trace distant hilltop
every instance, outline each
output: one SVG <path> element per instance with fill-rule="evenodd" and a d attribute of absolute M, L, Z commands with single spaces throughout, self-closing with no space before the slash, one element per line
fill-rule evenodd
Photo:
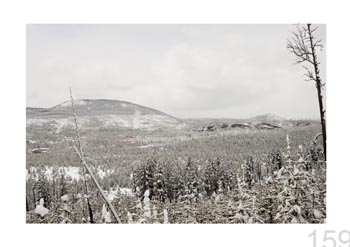
<path fill-rule="evenodd" d="M 213 121 L 208 122 L 208 119 L 206 124 L 201 126 L 197 126 L 192 129 L 194 131 L 201 132 L 206 131 L 229 130 L 237 129 L 244 130 L 271 130 L 284 128 L 297 127 L 303 127 L 308 126 L 311 124 L 309 121 L 305 121 L 289 120 L 280 116 L 270 113 L 266 113 L 268 114 L 258 115 L 250 118 L 244 119 L 227 119 L 213 122 Z"/>
<path fill-rule="evenodd" d="M 286 119 L 282 117 L 275 114 L 270 113 L 266 113 L 268 114 L 258 115 L 253 117 L 249 119 L 250 121 L 255 122 L 282 122 L 286 121 Z"/>
<path fill-rule="evenodd" d="M 79 99 L 74 101 L 74 107 L 78 116 L 79 125 L 83 128 L 103 128 L 116 127 L 138 129 L 150 129 L 162 127 L 177 127 L 184 123 L 180 120 L 163 112 L 151 108 L 125 101 L 101 99 Z M 27 126 L 44 126 L 53 128 L 58 132 L 67 127 L 72 127 L 74 123 L 72 113 L 71 101 L 66 101 L 50 108 L 37 108 L 27 107 Z"/>

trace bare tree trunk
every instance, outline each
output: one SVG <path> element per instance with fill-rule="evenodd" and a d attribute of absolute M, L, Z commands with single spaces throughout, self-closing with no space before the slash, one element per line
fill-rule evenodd
<path fill-rule="evenodd" d="M 89 196 L 89 192 L 87 183 L 86 178 L 86 173 L 87 173 L 85 168 L 83 167 L 84 174 L 83 175 L 83 179 L 85 191 L 86 199 L 88 207 L 89 216 L 90 220 L 90 223 L 94 224 L 93 213 L 91 206 Z"/>
<path fill-rule="evenodd" d="M 26 211 L 29 212 L 31 210 L 29 210 L 28 197 L 26 197 Z"/>
<path fill-rule="evenodd" d="M 318 60 L 316 50 L 317 52 L 317 48 L 322 48 L 323 47 L 321 43 L 322 39 L 317 39 L 312 35 L 317 29 L 317 27 L 313 29 L 311 28 L 311 24 L 307 24 L 307 27 L 301 27 L 297 26 L 297 30 L 293 34 L 291 38 L 287 40 L 287 48 L 290 52 L 296 56 L 296 62 L 297 64 L 301 63 L 309 65 L 313 67 L 302 66 L 306 70 L 306 74 L 303 75 L 306 76 L 306 81 L 314 81 L 316 86 L 317 91 L 321 123 L 323 139 L 323 143 L 324 159 L 327 160 L 326 137 L 326 129 L 325 108 L 323 100 L 322 90 L 324 85 L 321 80 Z"/>
<path fill-rule="evenodd" d="M 103 191 L 103 190 L 99 184 L 92 171 L 86 162 L 83 153 L 83 151 L 81 143 L 80 134 L 78 126 L 77 117 L 75 112 L 73 96 L 72 95 L 71 88 L 70 90 L 71 104 L 73 112 L 73 116 L 74 120 L 78 143 L 78 148 L 77 148 L 73 145 L 72 145 L 75 151 L 78 155 L 80 159 L 84 169 L 84 177 L 85 175 L 85 171 L 89 174 L 92 179 L 98 190 L 102 196 L 105 202 L 111 211 L 113 215 L 117 222 L 117 223 L 121 223 L 121 221 L 114 208 L 108 198 Z M 90 220 L 93 221 L 91 207 L 89 201 L 88 201 Z M 87 185 L 85 182 L 86 187 L 87 189 Z"/>
<path fill-rule="evenodd" d="M 111 211 L 113 215 L 117 222 L 117 223 L 121 223 L 121 221 L 114 208 L 108 198 L 103 191 L 102 187 L 99 184 L 90 168 L 88 166 L 84 158 L 81 154 L 79 150 L 73 145 L 73 147 L 76 152 L 81 160 L 82 163 L 86 169 L 88 173 L 91 177 L 93 181 L 98 189 L 99 192 L 102 196 L 105 202 Z"/>
<path fill-rule="evenodd" d="M 315 72 L 315 78 L 317 91 L 318 97 L 319 107 L 321 122 L 323 139 L 323 143 L 324 155 L 325 161 L 327 158 L 326 153 L 326 126 L 325 111 L 323 103 L 322 88 L 322 82 L 319 74 L 320 74 L 318 66 L 317 56 L 316 53 L 311 28 L 311 24 L 307 24 L 308 31 L 313 60 L 313 64 Z"/>

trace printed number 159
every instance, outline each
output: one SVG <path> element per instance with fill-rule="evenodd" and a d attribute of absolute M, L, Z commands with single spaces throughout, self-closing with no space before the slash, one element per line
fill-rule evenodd
<path fill-rule="evenodd" d="M 350 247 L 350 231 L 344 230 L 338 233 L 337 235 L 337 232 L 333 230 L 326 230 L 323 235 L 323 238 L 321 242 L 323 242 L 323 243 L 322 247 L 346 247 L 344 246 Z M 313 247 L 317 247 L 317 237 L 316 239 L 317 231 L 315 230 L 310 234 L 307 236 L 310 237 L 313 239 Z M 342 244 L 338 246 L 337 244 L 338 242 Z"/>

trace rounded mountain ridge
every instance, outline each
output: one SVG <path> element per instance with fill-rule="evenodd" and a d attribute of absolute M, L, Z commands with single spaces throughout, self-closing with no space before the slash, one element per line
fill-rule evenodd
<path fill-rule="evenodd" d="M 182 121 L 174 117 L 160 111 L 140 105 L 125 101 L 102 99 L 77 99 L 73 101 L 75 110 L 79 123 L 82 128 L 98 128 L 117 127 L 137 129 L 150 129 L 166 127 L 176 127 L 182 124 Z M 73 116 L 72 105 L 71 101 L 66 101 L 50 108 L 27 108 L 27 126 L 42 126 L 48 124 L 59 131 L 63 128 L 74 125 Z"/>
<path fill-rule="evenodd" d="M 92 114 L 96 114 L 98 115 L 108 113 L 115 114 L 128 115 L 132 115 L 136 113 L 141 115 L 152 114 L 161 115 L 165 115 L 170 117 L 175 118 L 163 112 L 147 107 L 126 101 L 115 100 L 105 99 L 75 99 L 74 102 L 74 107 L 78 113 L 87 114 L 87 115 Z M 71 101 L 69 100 L 48 109 L 54 112 L 63 112 L 67 111 L 70 113 L 72 112 Z"/>

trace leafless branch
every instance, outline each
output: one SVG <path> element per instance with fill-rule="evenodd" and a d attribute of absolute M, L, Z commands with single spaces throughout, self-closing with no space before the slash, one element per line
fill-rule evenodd
<path fill-rule="evenodd" d="M 93 181 L 98 189 L 104 200 L 108 206 L 117 222 L 120 223 L 121 223 L 121 221 L 115 210 L 113 206 L 103 191 L 102 187 L 100 186 L 93 173 L 87 164 L 83 156 L 82 157 L 78 149 L 73 145 L 73 147 L 75 151 L 78 155 L 82 162 L 82 163 L 87 170 Z"/>
<path fill-rule="evenodd" d="M 307 62 L 311 64 L 315 63 L 312 59 L 312 52 L 309 47 L 308 42 L 307 30 L 305 28 L 301 28 L 297 25 L 297 31 L 292 33 L 293 35 L 292 39 L 287 40 L 287 49 L 293 54 L 297 57 L 296 62 L 297 63 Z"/>
<path fill-rule="evenodd" d="M 322 133 L 318 133 L 315 137 L 312 143 L 313 144 L 315 145 L 319 137 L 322 136 Z"/>
<path fill-rule="evenodd" d="M 314 74 L 308 67 L 304 66 L 303 67 L 306 71 L 307 72 L 303 75 L 307 78 L 304 80 L 309 81 L 315 81 L 316 83 L 316 78 Z"/>
<path fill-rule="evenodd" d="M 292 32 L 292 37 L 287 40 L 287 48 L 290 52 L 296 56 L 296 63 L 311 64 L 313 71 L 308 67 L 304 65 L 303 67 L 307 73 L 304 74 L 305 78 L 305 81 L 314 81 L 316 87 L 319 105 L 320 114 L 322 130 L 324 155 L 326 161 L 326 121 L 324 113 L 324 107 L 322 94 L 322 90 L 324 86 L 320 77 L 319 64 L 316 52 L 317 48 L 324 49 L 321 43 L 322 39 L 317 40 L 313 33 L 319 28 L 317 27 L 314 28 L 311 24 L 308 24 L 304 26 L 297 26 L 296 31 Z"/>
<path fill-rule="evenodd" d="M 85 157 L 84 159 L 83 153 L 80 136 L 77 120 L 77 118 L 74 106 L 74 102 L 71 89 L 70 87 L 70 91 L 71 103 L 73 112 L 73 116 L 75 124 L 75 128 L 78 141 L 78 149 L 73 143 L 72 145 L 75 151 L 79 157 L 84 168 L 91 177 L 94 183 L 98 189 L 104 200 L 108 206 L 117 222 L 121 224 L 121 221 L 115 210 L 113 206 L 106 196 L 90 168 L 86 162 Z"/>

